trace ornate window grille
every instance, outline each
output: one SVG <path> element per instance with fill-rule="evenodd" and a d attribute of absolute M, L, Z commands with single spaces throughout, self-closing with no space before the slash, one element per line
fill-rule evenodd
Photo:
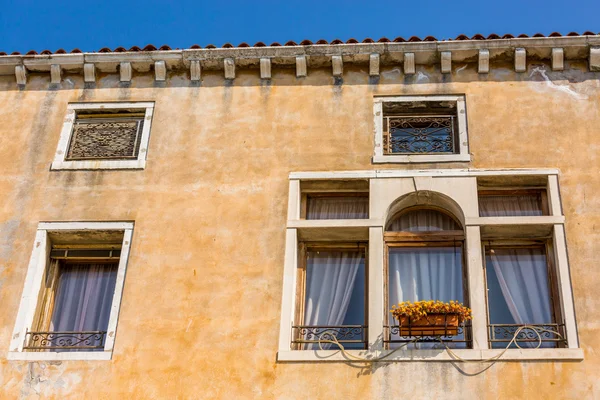
<path fill-rule="evenodd" d="M 65 160 L 69 161 L 80 160 L 107 159 L 136 159 L 138 155 L 142 133 L 144 117 L 140 112 L 119 116 L 103 118 L 85 115 L 77 118 L 73 125 L 72 133 Z"/>
<path fill-rule="evenodd" d="M 362 349 L 366 348 L 367 342 L 367 327 L 363 325 L 324 326 L 310 326 L 298 325 L 293 327 L 293 343 L 301 348 L 305 345 L 316 344 L 317 346 L 320 341 L 336 340 L 346 348 L 358 348 Z M 330 348 L 336 350 L 338 349 L 335 345 Z"/>
<path fill-rule="evenodd" d="M 548 343 L 552 347 L 562 346 L 566 347 L 567 343 L 563 324 L 548 323 L 550 324 L 527 324 L 529 327 L 520 330 L 515 340 L 522 347 L 527 348 L 528 346 L 537 347 L 541 343 L 543 347 L 548 347 Z M 493 345 L 500 343 L 502 347 L 506 346 L 513 338 L 516 333 L 523 325 L 517 324 L 489 324 L 489 337 L 490 347 L 499 347 Z M 514 343 L 512 346 L 515 347 Z"/>
<path fill-rule="evenodd" d="M 417 116 L 384 116 L 384 155 L 403 154 L 455 154 L 457 149 L 456 136 L 456 117 L 453 115 Z"/>
<path fill-rule="evenodd" d="M 458 331 L 456 335 L 448 334 L 439 334 L 437 328 L 435 332 L 433 328 L 431 334 L 424 330 L 421 335 L 399 336 L 401 328 L 401 325 L 384 325 L 384 337 L 383 342 L 387 345 L 413 343 L 436 343 L 442 347 L 442 342 L 450 348 L 472 348 L 471 322 L 467 322 L 462 326 L 458 326 Z"/>
<path fill-rule="evenodd" d="M 53 331 L 51 332 L 27 332 L 25 342 L 24 350 L 62 350 L 66 351 L 81 350 L 85 351 L 94 350 L 103 350 L 107 331 L 82 331 L 76 332 L 68 331 Z"/>

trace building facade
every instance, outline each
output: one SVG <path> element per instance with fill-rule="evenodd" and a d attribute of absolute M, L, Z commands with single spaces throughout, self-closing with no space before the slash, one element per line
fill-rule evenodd
<path fill-rule="evenodd" d="M 583 35 L 537 37 L 461 37 L 446 41 L 429 39 L 299 43 L 177 50 L 153 47 L 82 52 L 0 55 L 0 195 L 0 349 L 0 398 L 283 398 L 600 398 L 600 324 L 599 273 L 593 265 L 600 237 L 600 160 L 597 155 L 600 120 L 600 36 L 587 32 Z M 472 309 L 473 319 L 455 330 L 445 320 L 437 331 L 421 330 L 389 317 L 393 304 L 419 300 L 459 301 Z"/>

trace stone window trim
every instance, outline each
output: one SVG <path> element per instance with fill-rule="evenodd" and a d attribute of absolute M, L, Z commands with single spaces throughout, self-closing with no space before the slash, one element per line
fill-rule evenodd
<path fill-rule="evenodd" d="M 154 102 L 150 101 L 139 102 L 69 103 L 67 107 L 67 112 L 64 120 L 56 153 L 50 169 L 53 170 L 86 170 L 109 169 L 145 169 L 152 121 L 154 109 Z M 107 110 L 127 110 L 130 109 L 144 109 L 144 120 L 137 158 L 129 160 L 111 160 L 107 159 L 89 160 L 66 160 L 69 145 L 73 130 L 73 126 L 76 120 L 76 115 L 78 110 L 100 111 Z"/>
<path fill-rule="evenodd" d="M 28 267 L 20 304 L 7 358 L 13 360 L 48 361 L 83 360 L 110 360 L 112 356 L 124 283 L 134 226 L 134 222 L 40 222 L 37 229 L 33 248 Z M 49 258 L 48 256 L 51 244 L 48 236 L 50 232 L 70 231 L 89 232 L 98 230 L 111 230 L 123 232 L 123 239 L 110 315 L 105 343 L 103 351 L 52 352 L 48 351 L 30 352 L 23 350 L 26 332 L 31 330 L 34 318 L 38 305 L 38 299 L 43 282 L 44 273 L 48 266 Z"/>
<path fill-rule="evenodd" d="M 468 271 L 469 303 L 473 311 L 473 348 L 452 350 L 464 360 L 480 361 L 500 354 L 503 350 L 490 348 L 488 340 L 487 309 L 483 263 L 482 234 L 491 227 L 509 228 L 517 226 L 534 229 L 541 227 L 550 232 L 556 267 L 563 320 L 568 343 L 566 348 L 508 349 L 499 361 L 553 360 L 574 361 L 583 360 L 583 351 L 579 346 L 565 235 L 565 219 L 561 209 L 558 181 L 559 170 L 553 169 L 506 169 L 500 170 L 468 169 L 438 169 L 434 170 L 391 170 L 312 172 L 292 172 L 289 177 L 288 218 L 286 232 L 283 278 L 282 307 L 277 358 L 278 362 L 300 362 L 304 361 L 341 362 L 350 361 L 340 350 L 292 350 L 292 327 L 295 317 L 299 245 L 303 237 L 319 230 L 323 232 L 335 230 L 336 237 L 355 234 L 360 228 L 368 238 L 368 339 L 367 350 L 347 350 L 350 354 L 362 357 L 378 357 L 391 354 L 384 362 L 431 361 L 457 361 L 444 350 L 400 350 L 393 353 L 382 345 L 383 331 L 387 315 L 384 309 L 384 234 L 386 221 L 398 211 L 396 200 L 407 194 L 425 191 L 443 194 L 460 206 L 465 234 L 465 267 Z M 541 177 L 547 184 L 549 215 L 530 217 L 479 217 L 477 190 L 477 177 L 519 178 L 523 176 Z M 316 180 L 347 180 L 352 179 L 369 179 L 370 191 L 369 220 L 304 220 L 300 218 L 301 200 L 301 182 Z"/>
<path fill-rule="evenodd" d="M 467 128 L 466 99 L 464 95 L 412 95 L 410 96 L 383 96 L 375 97 L 373 105 L 374 125 L 374 150 L 372 161 L 374 164 L 387 163 L 428 163 L 451 162 L 471 162 L 471 157 L 469 153 Z M 418 101 L 422 102 L 433 101 L 447 101 L 456 102 L 457 107 L 458 129 L 458 150 L 457 154 L 410 154 L 384 155 L 383 150 L 383 103 L 388 102 L 403 103 L 416 102 Z"/>

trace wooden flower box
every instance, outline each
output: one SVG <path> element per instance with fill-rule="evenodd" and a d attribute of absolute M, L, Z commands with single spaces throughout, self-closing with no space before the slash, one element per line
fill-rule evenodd
<path fill-rule="evenodd" d="M 431 314 L 415 319 L 411 319 L 405 316 L 400 317 L 399 324 L 399 336 L 453 336 L 458 334 L 459 321 L 458 314 L 448 313 L 450 314 Z"/>

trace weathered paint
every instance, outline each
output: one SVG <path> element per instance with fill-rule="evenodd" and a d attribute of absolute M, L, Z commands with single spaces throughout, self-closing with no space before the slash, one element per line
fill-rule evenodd
<path fill-rule="evenodd" d="M 119 83 L 119 74 L 99 75 L 96 88 L 86 89 L 81 75 L 64 74 L 62 83 L 50 91 L 48 74 L 29 74 L 26 89 L 16 89 L 14 77 L 0 76 L 0 194 L 0 349 L 8 349 L 38 221 L 134 220 L 135 228 L 112 361 L 27 362 L 6 360 L 6 353 L 0 354 L 0 398 L 265 398 L 360 398 L 389 399 L 404 398 L 600 398 L 600 324 L 599 271 L 596 265 L 600 239 L 600 163 L 597 131 L 600 124 L 600 73 L 586 72 L 587 65 L 573 62 L 557 73 L 547 65 L 529 65 L 527 73 L 515 74 L 510 63 L 485 75 L 477 74 L 477 64 L 455 63 L 452 74 L 441 74 L 437 68 L 417 66 L 416 75 L 404 76 L 398 68 L 382 67 L 378 83 L 369 79 L 368 66 L 344 65 L 343 79 L 333 79 L 330 69 L 311 70 L 306 78 L 297 79 L 292 69 L 273 69 L 271 82 L 261 81 L 258 72 L 239 68 L 234 81 L 224 81 L 221 71 L 202 71 L 202 84 L 190 82 L 185 72 L 169 72 L 165 84 L 155 84 L 153 74 L 135 74 L 127 88 Z M 404 362 L 363 367 L 341 363 L 276 363 L 289 174 L 293 171 L 421 168 L 425 165 L 371 165 L 373 138 L 373 95 L 466 94 L 471 163 L 427 164 L 427 168 L 473 167 L 478 168 L 560 168 L 560 183 L 580 341 L 586 357 L 583 362 L 500 362 L 478 375 L 481 364 L 458 365 L 436 362 Z M 68 101 L 156 101 L 146 169 L 142 171 L 50 171 Z"/>

